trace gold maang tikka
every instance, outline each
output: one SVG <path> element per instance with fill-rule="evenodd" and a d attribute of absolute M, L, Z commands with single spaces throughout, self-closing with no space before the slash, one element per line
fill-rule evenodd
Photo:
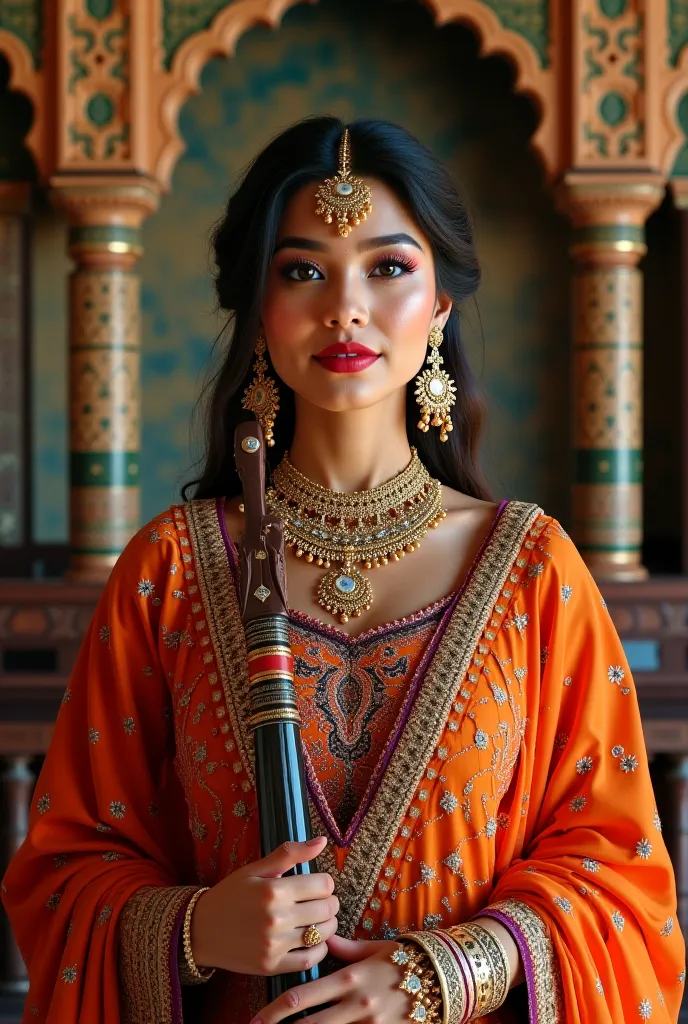
<path fill-rule="evenodd" d="M 438 350 L 443 340 L 442 329 L 436 326 L 431 329 L 428 340 L 429 350 L 426 362 L 430 365 L 430 369 L 425 369 L 416 379 L 416 400 L 421 408 L 421 418 L 416 427 L 426 433 L 429 429 L 430 425 L 440 427 L 440 441 L 445 442 L 448 438 L 448 434 L 453 428 L 450 411 L 456 400 L 456 388 L 453 381 L 446 372 L 440 368 L 444 361 Z"/>
<path fill-rule="evenodd" d="M 254 414 L 262 427 L 265 441 L 268 446 L 274 446 L 273 429 L 277 412 L 279 411 L 279 394 L 274 380 L 266 374 L 268 367 L 265 359 L 266 345 L 265 340 L 261 333 L 257 339 L 255 348 L 256 360 L 253 368 L 255 376 L 244 392 L 242 407 Z"/>
<path fill-rule="evenodd" d="M 348 128 L 344 130 L 339 149 L 339 165 L 337 173 L 331 178 L 327 178 L 316 191 L 317 206 L 315 213 L 322 216 L 329 225 L 336 216 L 339 235 L 346 238 L 352 227 L 359 224 L 372 210 L 370 188 L 358 177 L 352 175 L 350 167 L 351 163 L 350 136 Z"/>

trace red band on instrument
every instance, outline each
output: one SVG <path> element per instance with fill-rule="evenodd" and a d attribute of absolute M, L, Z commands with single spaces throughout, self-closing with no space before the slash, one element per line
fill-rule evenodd
<path fill-rule="evenodd" d="M 293 678 L 294 670 L 294 660 L 292 655 L 276 655 L 272 654 L 261 657 L 255 657 L 251 660 L 249 668 L 249 681 L 257 675 L 267 672 L 273 672 L 276 678 L 283 674 L 289 678 Z"/>

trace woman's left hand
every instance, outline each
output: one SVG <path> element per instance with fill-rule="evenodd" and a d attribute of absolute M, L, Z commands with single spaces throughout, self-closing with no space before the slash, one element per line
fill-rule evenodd
<path fill-rule="evenodd" d="M 328 1008 L 302 1019 L 299 1024 L 361 1024 L 373 1022 L 377 1024 L 403 1024 L 408 1018 L 413 1003 L 409 994 L 399 988 L 404 973 L 389 957 L 400 945 L 393 941 L 352 941 L 335 934 L 327 941 L 330 952 L 348 965 L 335 973 L 304 985 L 289 990 L 261 1011 L 251 1024 L 277 1024 L 298 1012 L 329 1004 Z"/>

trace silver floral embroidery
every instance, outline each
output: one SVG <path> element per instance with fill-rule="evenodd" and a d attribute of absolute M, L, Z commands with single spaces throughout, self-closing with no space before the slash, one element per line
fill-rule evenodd
<path fill-rule="evenodd" d="M 586 797 L 581 795 L 573 798 L 569 805 L 570 810 L 574 812 L 578 812 L 582 810 L 586 805 L 587 801 Z"/>
<path fill-rule="evenodd" d="M 48 899 L 46 905 L 50 910 L 55 911 L 59 906 L 61 899 L 61 893 L 52 893 Z"/>
<path fill-rule="evenodd" d="M 50 794 L 46 793 L 38 799 L 36 804 L 38 812 L 42 815 L 47 812 L 50 808 L 50 800 L 51 802 Z"/>
<path fill-rule="evenodd" d="M 451 815 L 456 809 L 459 802 L 456 796 L 448 790 L 446 790 L 439 802 L 441 808 Z"/>
<path fill-rule="evenodd" d="M 120 801 L 111 801 L 109 809 L 112 816 L 117 819 L 121 819 L 125 816 L 126 809 L 125 805 Z"/>
<path fill-rule="evenodd" d="M 600 866 L 599 862 L 592 858 L 583 858 L 582 865 L 585 870 L 591 873 L 596 873 L 600 870 Z"/>
<path fill-rule="evenodd" d="M 493 838 L 497 831 L 497 822 L 495 818 L 491 817 L 486 822 L 485 830 L 487 838 Z"/>
<path fill-rule="evenodd" d="M 102 642 L 107 643 L 110 639 L 110 626 L 105 625 L 100 627 L 99 634 L 99 638 Z"/>
<path fill-rule="evenodd" d="M 99 740 L 100 736 L 99 731 L 95 728 L 91 727 L 89 730 L 89 742 L 92 744 L 96 744 Z"/>
<path fill-rule="evenodd" d="M 604 995 L 604 988 L 601 980 L 598 976 L 596 979 L 595 986 L 597 991 L 600 995 Z"/>
<path fill-rule="evenodd" d="M 614 666 L 610 665 L 608 669 L 608 678 L 611 683 L 618 685 L 622 682 L 625 677 L 625 673 L 621 666 Z"/>
<path fill-rule="evenodd" d="M 421 861 L 420 865 L 421 879 L 423 883 L 429 885 L 432 881 L 437 879 L 436 873 L 432 867 Z"/>
<path fill-rule="evenodd" d="M 671 935 L 673 931 L 674 925 L 674 921 L 672 917 L 669 917 L 660 931 L 660 935 L 663 937 L 667 937 Z"/>
<path fill-rule="evenodd" d="M 109 920 L 112 914 L 113 908 L 111 904 L 105 904 L 102 908 L 98 916 L 97 921 L 97 925 L 101 927 Z"/>
<path fill-rule="evenodd" d="M 652 1005 L 649 999 L 646 998 L 641 1001 L 638 1008 L 638 1012 L 641 1018 L 644 1020 L 650 1019 L 652 1015 Z"/>
<path fill-rule="evenodd" d="M 62 980 L 67 984 L 71 984 L 75 982 L 77 977 L 77 965 L 76 964 L 67 966 L 63 969 L 62 974 Z"/>
<path fill-rule="evenodd" d="M 611 919 L 613 923 L 619 932 L 623 931 L 625 924 L 625 920 L 622 914 L 617 909 L 611 914 Z"/>
<path fill-rule="evenodd" d="M 134 718 L 130 716 L 122 717 L 122 722 L 125 733 L 129 735 L 133 734 L 136 731 Z"/>
<path fill-rule="evenodd" d="M 476 747 L 480 750 L 486 750 L 488 745 L 488 736 L 486 732 L 480 729 L 476 731 L 475 738 L 475 743 Z"/>
<path fill-rule="evenodd" d="M 639 765 L 639 762 L 635 755 L 628 755 L 621 758 L 620 763 L 620 767 L 623 772 L 626 773 L 634 772 Z"/>
<path fill-rule="evenodd" d="M 442 921 L 442 915 L 438 913 L 426 915 L 423 920 L 423 926 L 425 930 L 432 930 L 437 928 Z"/>
<path fill-rule="evenodd" d="M 497 684 L 491 683 L 490 685 L 495 701 L 499 707 L 507 703 L 508 699 L 507 695 L 504 689 Z"/>
<path fill-rule="evenodd" d="M 576 770 L 578 774 L 585 774 L 591 771 L 593 766 L 593 759 L 589 756 L 585 756 L 577 760 L 576 765 Z"/>
<path fill-rule="evenodd" d="M 647 838 L 642 838 L 636 845 L 636 854 L 643 859 L 648 859 L 652 853 L 652 846 Z"/>
<path fill-rule="evenodd" d="M 147 579 L 143 579 L 139 581 L 137 589 L 140 596 L 146 597 L 151 596 L 154 592 L 155 586 L 151 580 Z"/>
<path fill-rule="evenodd" d="M 573 592 L 573 588 L 569 585 L 563 585 L 561 588 L 561 596 L 562 600 L 565 605 L 567 604 L 571 597 Z"/>
<path fill-rule="evenodd" d="M 453 852 L 444 859 L 442 863 L 446 866 L 455 874 L 459 873 L 463 863 L 462 858 L 455 852 Z"/>
<path fill-rule="evenodd" d="M 655 808 L 653 818 L 653 824 L 656 830 L 662 833 L 662 824 L 661 819 L 657 810 Z"/>
<path fill-rule="evenodd" d="M 553 898 L 553 902 L 566 914 L 572 916 L 573 914 L 573 906 L 569 900 L 563 897 L 558 896 Z"/>
<path fill-rule="evenodd" d="M 519 614 L 517 611 L 514 615 L 513 619 L 505 623 L 504 628 L 507 629 L 514 627 L 518 630 L 520 636 L 522 637 L 529 622 L 529 614 L 527 613 Z"/>

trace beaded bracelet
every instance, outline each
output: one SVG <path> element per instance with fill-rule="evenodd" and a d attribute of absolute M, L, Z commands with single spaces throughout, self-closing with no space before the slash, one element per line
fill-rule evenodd
<path fill-rule="evenodd" d="M 443 1019 L 440 989 L 430 958 L 412 942 L 405 942 L 391 954 L 392 961 L 404 970 L 404 977 L 398 987 L 406 992 L 413 998 L 413 1005 L 408 1016 L 410 1020 L 430 1024 L 441 1024 Z"/>
<path fill-rule="evenodd" d="M 193 984 L 208 981 L 215 972 L 215 968 L 200 968 L 196 965 L 193 955 L 191 944 L 191 920 L 194 908 L 199 898 L 210 887 L 205 887 L 197 890 L 192 896 L 187 906 L 185 914 L 182 935 L 183 952 L 185 961 L 182 982 Z"/>

